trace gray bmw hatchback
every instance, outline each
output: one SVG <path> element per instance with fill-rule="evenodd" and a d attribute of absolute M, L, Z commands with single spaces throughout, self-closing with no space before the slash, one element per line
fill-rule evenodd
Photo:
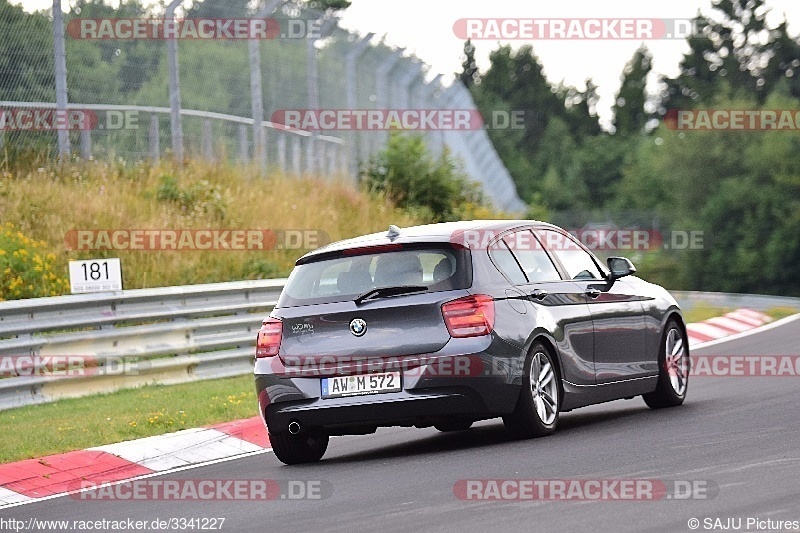
<path fill-rule="evenodd" d="M 567 231 L 546 223 L 531 221 L 468 221 L 399 228 L 333 243 L 302 256 L 296 263 L 276 305 L 258 332 L 254 373 L 260 409 L 276 456 L 286 464 L 316 461 L 324 455 L 331 435 L 368 434 L 382 426 L 435 427 L 442 431 L 466 430 L 477 420 L 501 417 L 507 429 L 519 439 L 548 435 L 556 429 L 560 413 L 588 405 L 641 395 L 652 409 L 682 404 L 688 387 L 689 353 L 684 322 L 678 305 L 666 290 L 632 275 L 636 270 L 628 259 L 611 256 L 605 265 Z"/>

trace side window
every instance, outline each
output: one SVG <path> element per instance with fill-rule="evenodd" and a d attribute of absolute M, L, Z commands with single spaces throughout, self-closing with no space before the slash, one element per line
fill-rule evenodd
<path fill-rule="evenodd" d="M 570 279 L 580 280 L 603 279 L 604 277 L 602 273 L 590 255 L 584 250 L 571 238 L 560 233 L 550 230 L 537 230 L 536 232 L 546 247 L 558 260 L 562 264 Z"/>
<path fill-rule="evenodd" d="M 519 265 L 504 241 L 500 240 L 490 246 L 489 251 L 490 258 L 498 270 L 502 273 L 514 284 L 525 284 L 527 280 Z"/>
<path fill-rule="evenodd" d="M 542 248 L 539 242 L 529 230 L 523 230 L 510 235 L 505 236 L 503 240 L 512 251 L 530 283 L 552 281 L 556 281 L 561 279 L 559 274 L 548 255 Z"/>

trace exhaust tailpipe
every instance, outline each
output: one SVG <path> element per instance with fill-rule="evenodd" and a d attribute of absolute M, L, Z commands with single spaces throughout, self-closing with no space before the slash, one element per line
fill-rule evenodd
<path fill-rule="evenodd" d="M 291 421 L 288 426 L 288 430 L 290 434 L 295 435 L 299 433 L 301 428 L 300 423 L 296 421 Z"/>

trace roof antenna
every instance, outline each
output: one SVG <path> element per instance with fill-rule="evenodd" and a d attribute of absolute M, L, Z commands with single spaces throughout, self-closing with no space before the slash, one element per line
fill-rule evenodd
<path fill-rule="evenodd" d="M 390 225 L 387 233 L 386 236 L 390 241 L 394 241 L 400 234 L 400 228 L 395 225 Z"/>

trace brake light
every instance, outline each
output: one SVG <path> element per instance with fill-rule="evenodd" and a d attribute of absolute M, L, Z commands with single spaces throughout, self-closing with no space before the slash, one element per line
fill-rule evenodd
<path fill-rule="evenodd" d="M 402 250 L 403 246 L 397 242 L 392 244 L 385 244 L 347 249 L 342 252 L 342 256 L 353 256 L 366 255 L 389 252 L 398 251 Z"/>
<path fill-rule="evenodd" d="M 257 336 L 256 358 L 272 357 L 278 354 L 282 338 L 282 324 L 281 320 L 274 318 L 269 318 L 264 320 Z"/>
<path fill-rule="evenodd" d="M 493 331 L 495 316 L 494 299 L 489 295 L 473 295 L 447 302 L 441 306 L 444 320 L 449 332 L 452 337 L 469 337 L 487 335 Z"/>

